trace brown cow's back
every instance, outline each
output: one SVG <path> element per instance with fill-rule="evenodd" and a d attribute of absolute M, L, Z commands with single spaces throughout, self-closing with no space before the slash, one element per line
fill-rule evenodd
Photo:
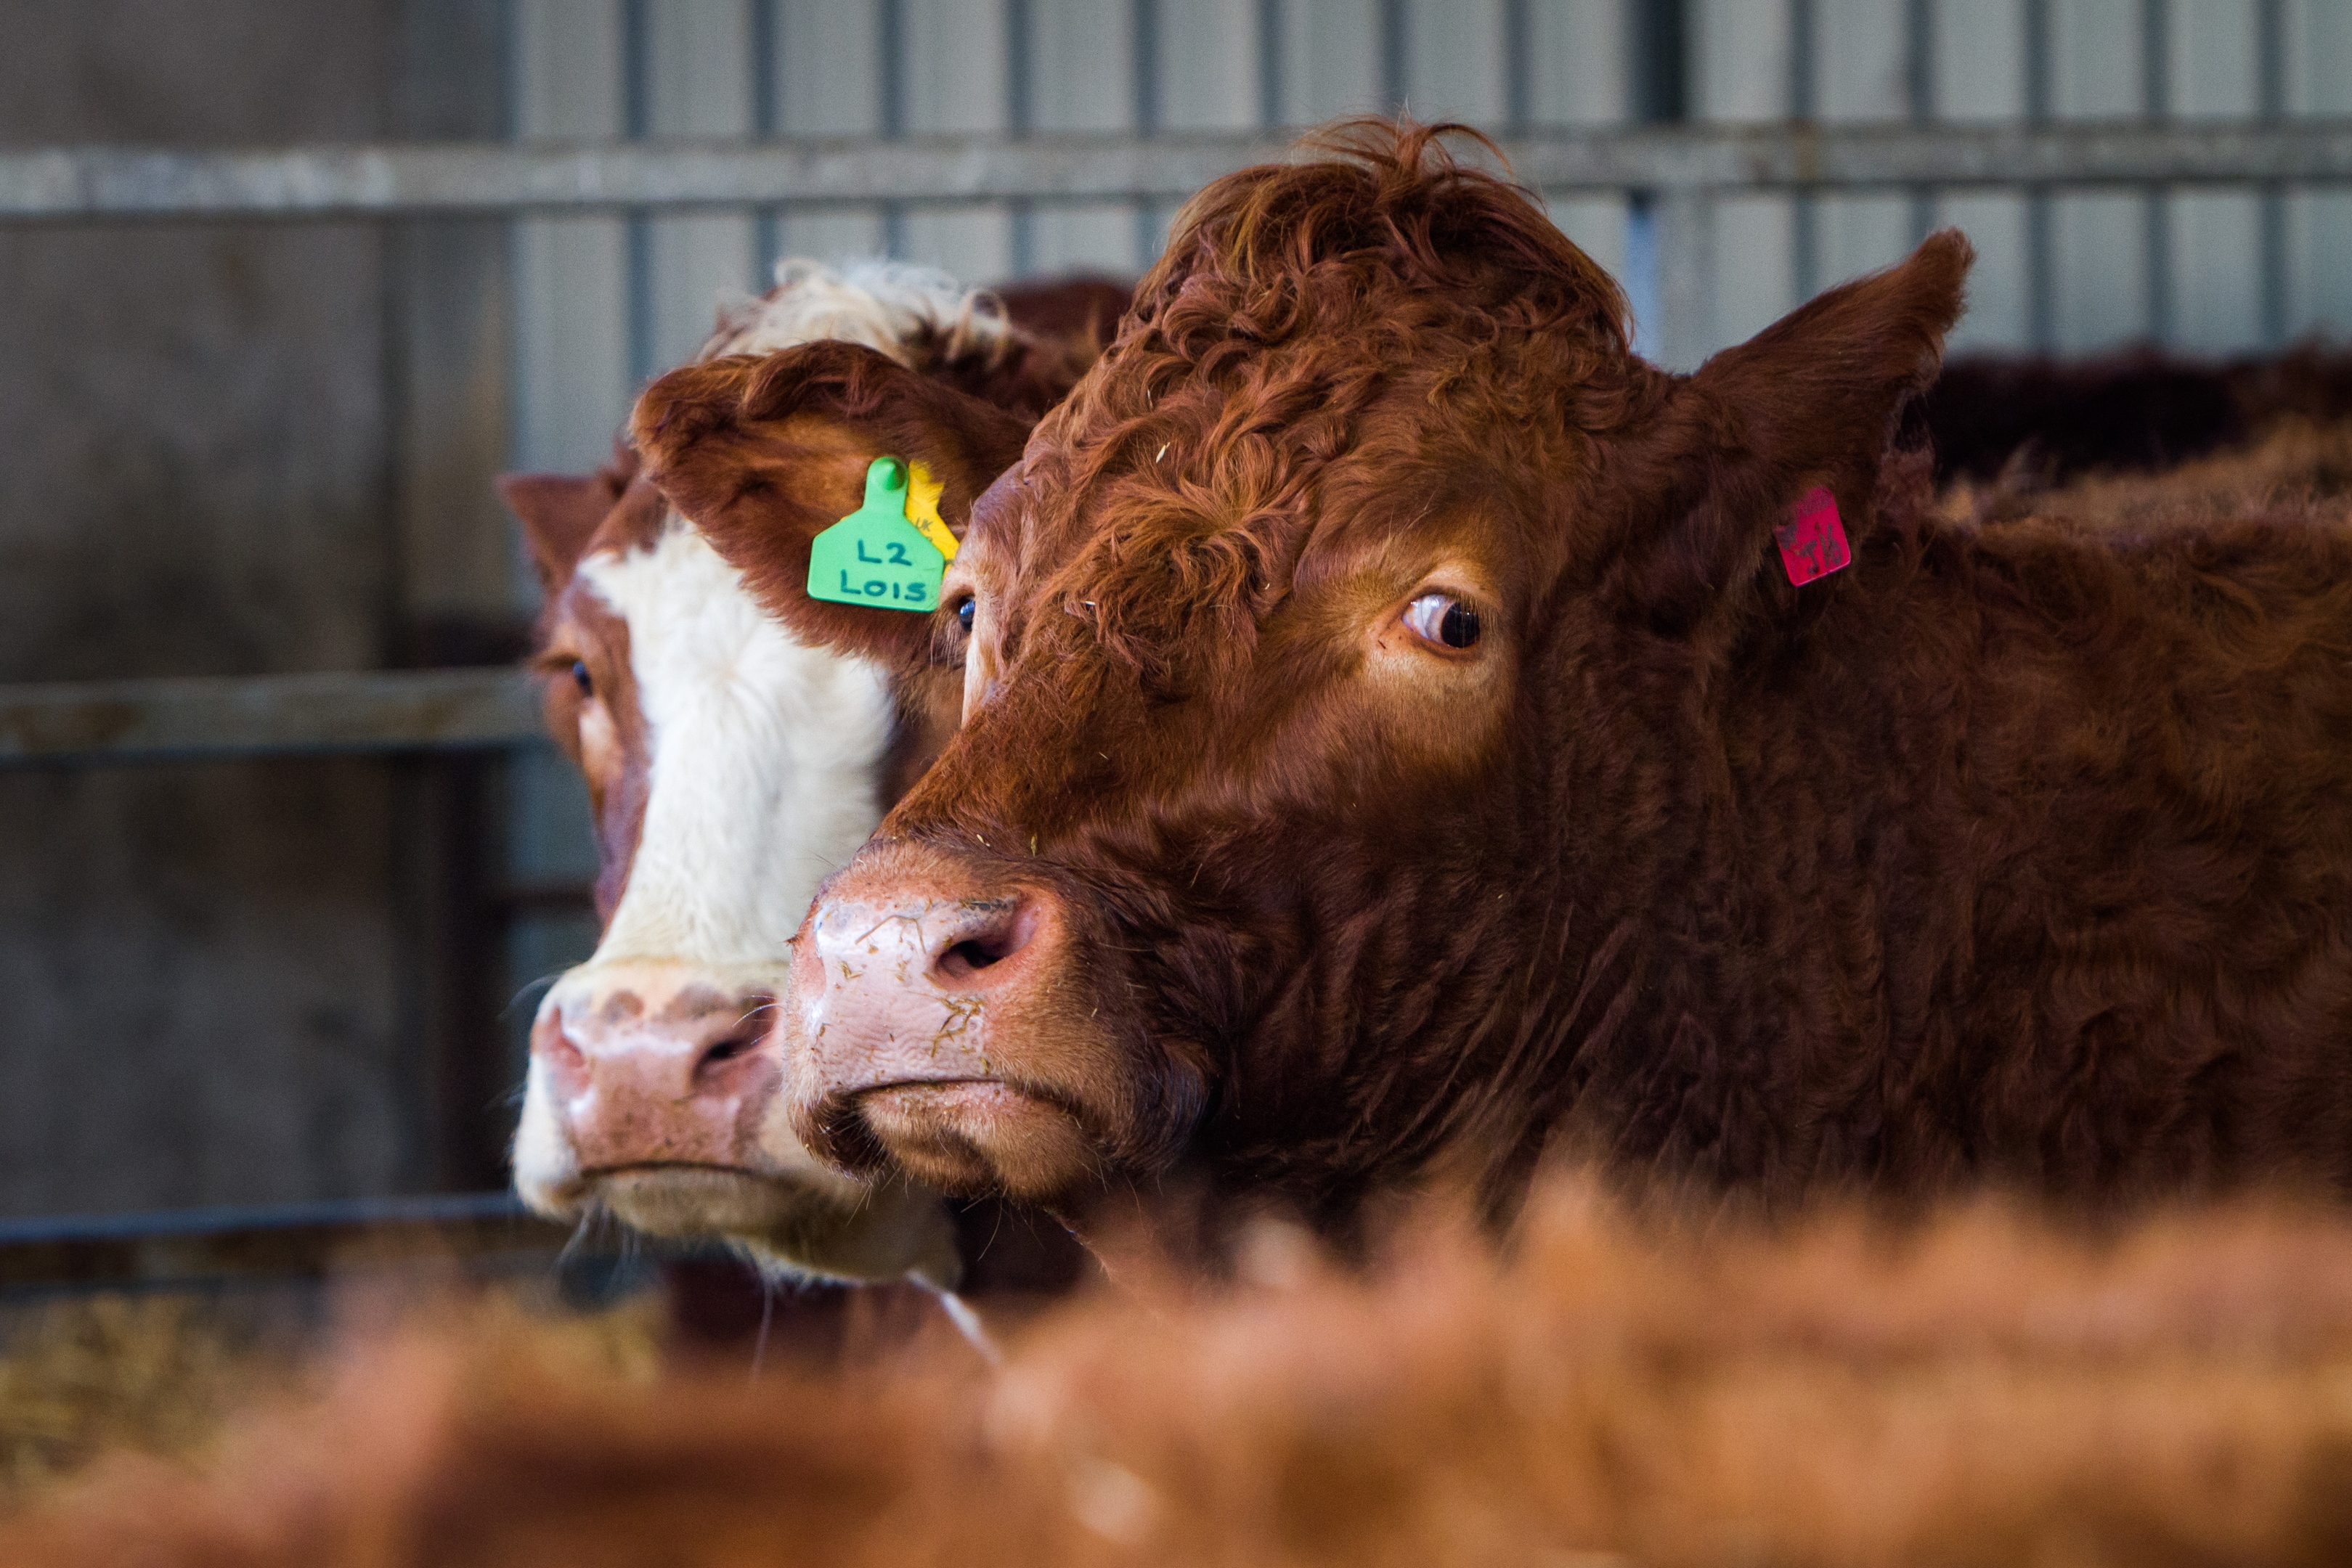
<path fill-rule="evenodd" d="M 1650 649 L 1592 670 L 1582 714 L 1615 723 L 1599 765 L 1565 772 L 1559 794 L 1622 803 L 1667 825 L 1637 840 L 1561 843 L 1571 886 L 1618 890 L 1601 915 L 1636 934 L 1623 983 L 1642 998 L 1608 1050 L 1582 1049 L 1589 1075 L 1568 1107 L 1568 1125 L 1612 1152 L 1787 1194 L 1826 1180 L 1915 1188 L 1990 1177 L 2082 1193 L 2158 1192 L 2300 1169 L 2341 1186 L 2352 1173 L 2352 542 L 2337 506 L 2145 539 L 2108 539 L 2044 518 L 1969 533 L 1922 521 L 1875 542 L 1819 619 L 1763 626 L 1730 657 L 1720 710 L 1680 724 L 1597 699 Z"/>

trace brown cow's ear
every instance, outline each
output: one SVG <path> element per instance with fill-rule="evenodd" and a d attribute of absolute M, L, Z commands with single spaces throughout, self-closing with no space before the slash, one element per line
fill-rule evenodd
<path fill-rule="evenodd" d="M 879 455 L 921 462 L 942 485 L 940 517 L 961 538 L 975 499 L 1020 456 L 1032 422 L 975 399 L 861 346 L 828 340 L 763 357 L 736 356 L 683 368 L 661 378 L 641 396 L 632 430 L 650 478 L 746 577 L 759 601 L 804 641 L 905 664 L 922 664 L 934 647 L 935 615 L 814 600 L 807 592 L 811 546 L 817 534 L 859 507 L 868 465 Z"/>
<path fill-rule="evenodd" d="M 1972 248 L 1958 230 L 1932 235 L 1904 263 L 1825 292 L 1748 340 L 1715 356 L 1664 399 L 1649 429 L 1631 438 L 1616 480 L 1633 493 L 1617 496 L 1641 531 L 1627 542 L 1625 587 L 1666 622 L 1695 620 L 1725 588 L 1753 580 L 1790 508 L 1813 486 L 1827 486 L 1835 497 L 1848 538 L 1856 542 L 1870 528 L 1874 490 L 1904 402 L 1935 379 L 1945 336 L 1961 313 Z"/>

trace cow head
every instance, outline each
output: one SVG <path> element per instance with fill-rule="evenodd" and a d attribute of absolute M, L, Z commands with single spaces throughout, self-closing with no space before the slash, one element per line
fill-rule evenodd
<path fill-rule="evenodd" d="M 1807 612 L 1772 553 L 1774 524 L 1812 485 L 1829 486 L 1863 545 L 1897 405 L 1932 372 L 1969 257 L 1958 235 L 1937 235 L 1904 266 L 1831 293 L 1686 379 L 1632 355 L 1622 294 L 1515 186 L 1452 162 L 1423 130 L 1376 128 L 1325 161 L 1244 172 L 1197 197 L 1116 342 L 980 504 L 946 588 L 949 610 L 971 622 L 962 732 L 815 905 L 797 941 L 787 1008 L 791 1094 L 804 1138 L 849 1169 L 902 1169 L 948 1189 L 1003 1191 L 1071 1210 L 1106 1184 L 1190 1166 L 1319 1212 L 1452 1151 L 1477 1148 L 1481 1175 L 1524 1166 L 1574 1084 L 1578 1043 L 1630 1006 L 1624 936 L 1670 828 L 1654 809 L 1692 765 L 1664 742 L 1756 618 Z"/>
<path fill-rule="evenodd" d="M 959 670 L 935 662 L 935 616 L 813 603 L 796 583 L 762 607 L 746 581 L 624 455 L 600 476 L 509 477 L 500 488 L 524 525 L 548 592 L 540 643 L 550 728 L 588 779 L 600 846 L 597 901 L 605 929 L 593 958 L 559 978 L 539 1009 L 515 1159 L 517 1188 L 538 1209 L 563 1217 L 600 1206 L 651 1233 L 727 1236 L 802 1272 L 856 1278 L 914 1273 L 951 1284 L 958 1265 L 940 1201 L 893 1178 L 877 1186 L 818 1165 L 787 1126 L 778 1054 L 762 1045 L 792 937 L 821 878 L 845 861 L 952 731 L 960 701 Z M 972 382 L 1020 407 L 1046 358 L 993 327 L 934 308 L 897 321 L 884 277 L 854 287 L 834 275 L 801 267 L 767 300 L 748 305 L 713 347 L 768 348 L 818 329 L 887 341 L 908 364 L 858 348 L 916 384 Z M 770 499 L 827 522 L 857 507 L 869 459 L 863 429 L 813 393 L 785 451 L 760 473 Z M 892 430 L 893 451 L 925 459 L 945 482 L 944 509 L 959 527 L 972 497 L 1016 455 L 1029 420 L 968 399 L 961 414 L 1002 422 L 993 444 L 978 453 L 957 430 L 930 439 L 919 422 Z"/>

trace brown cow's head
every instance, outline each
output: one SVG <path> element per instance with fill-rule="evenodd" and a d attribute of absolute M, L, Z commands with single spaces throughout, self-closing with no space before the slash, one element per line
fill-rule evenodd
<path fill-rule="evenodd" d="M 1327 1214 L 1374 1183 L 1473 1147 L 1486 1173 L 1519 1168 L 1574 1071 L 1575 1043 L 1622 994 L 1580 994 L 1577 977 L 1606 970 L 1630 887 L 1613 871 L 1677 755 L 1654 744 L 1755 617 L 1805 612 L 1772 552 L 1772 527 L 1811 485 L 1832 486 L 1852 533 L 1865 535 L 1897 404 L 1932 373 L 1969 257 L 1964 241 L 1939 235 L 1903 267 L 1834 291 L 1685 379 L 1632 355 L 1622 294 L 1517 188 L 1449 160 L 1425 130 L 1359 130 L 1346 156 L 1235 174 L 1195 200 L 1115 344 L 981 503 L 945 592 L 976 605 L 961 734 L 818 903 L 797 944 L 784 1030 L 803 1134 L 853 1169 L 895 1165 L 949 1189 L 994 1189 L 1071 1207 L 1106 1179 L 1150 1177 L 1189 1164 Z"/>

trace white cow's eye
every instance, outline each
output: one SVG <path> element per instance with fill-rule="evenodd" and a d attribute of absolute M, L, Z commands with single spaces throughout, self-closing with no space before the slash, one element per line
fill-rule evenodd
<path fill-rule="evenodd" d="M 1476 643 L 1482 632 L 1477 612 L 1449 594 L 1432 592 L 1418 597 L 1408 605 L 1403 617 L 1406 625 L 1424 641 L 1454 650 L 1467 649 Z"/>

